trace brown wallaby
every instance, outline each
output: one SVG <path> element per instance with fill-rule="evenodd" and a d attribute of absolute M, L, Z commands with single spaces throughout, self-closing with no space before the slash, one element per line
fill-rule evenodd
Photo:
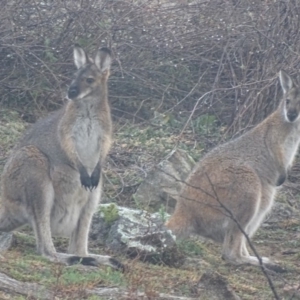
<path fill-rule="evenodd" d="M 256 257 L 250 256 L 246 246 L 246 239 L 236 222 L 250 238 L 256 231 L 273 205 L 273 200 L 276 193 L 276 187 L 282 185 L 286 178 L 288 170 L 292 164 L 298 148 L 300 139 L 300 89 L 285 72 L 281 71 L 279 76 L 283 94 L 283 98 L 277 110 L 251 130 L 236 139 L 217 147 L 203 157 L 191 173 L 186 181 L 178 198 L 175 211 L 166 224 L 176 235 L 180 236 L 190 233 L 195 233 L 211 239 L 217 242 L 223 243 L 222 252 L 222 257 L 232 263 L 237 264 L 247 263 L 258 265 L 259 261 Z M 263 257 L 262 262 L 270 265 L 274 264 L 267 258 Z"/>
<path fill-rule="evenodd" d="M 2 176 L 2 202 L 0 208 L 0 232 L 11 231 L 25 224 L 31 224 L 35 233 L 38 253 L 52 260 L 56 260 L 66 263 L 71 263 L 80 259 L 82 263 L 91 264 L 106 264 L 116 268 L 123 267 L 120 263 L 108 256 L 95 255 L 87 254 L 88 234 L 92 216 L 100 200 L 101 194 L 101 168 L 110 148 L 112 128 L 111 116 L 107 96 L 107 83 L 111 62 L 111 53 L 109 49 L 105 48 L 98 50 L 94 60 L 90 59 L 82 48 L 74 46 L 74 61 L 78 70 L 68 90 L 68 101 L 63 108 L 36 123 L 24 136 L 14 149 L 5 166 Z M 56 235 L 70 238 L 68 254 L 57 253 L 51 239 Z"/>

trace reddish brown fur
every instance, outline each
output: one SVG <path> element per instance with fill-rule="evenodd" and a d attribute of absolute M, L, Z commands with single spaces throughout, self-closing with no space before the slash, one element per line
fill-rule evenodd
<path fill-rule="evenodd" d="M 284 93 L 283 100 L 277 110 L 253 129 L 240 137 L 216 148 L 206 155 L 196 166 L 187 179 L 179 196 L 174 214 L 165 225 L 177 235 L 183 236 L 193 232 L 223 244 L 222 254 L 225 259 L 236 264 L 245 263 L 258 264 L 257 258 L 250 256 L 246 247 L 246 239 L 239 228 L 238 223 L 249 237 L 253 235 L 272 206 L 277 186 L 282 184 L 287 175 L 287 171 L 293 162 L 300 140 L 300 123 L 299 119 L 300 103 L 300 88 L 294 85 L 288 75 L 281 71 L 280 80 Z M 263 263 L 271 263 L 267 258 L 263 258 Z"/>

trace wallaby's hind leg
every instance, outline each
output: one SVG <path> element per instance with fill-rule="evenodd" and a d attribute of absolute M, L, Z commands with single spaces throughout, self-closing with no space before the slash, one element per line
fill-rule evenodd
<path fill-rule="evenodd" d="M 250 256 L 249 252 L 246 245 L 247 244 L 246 240 L 242 245 L 242 255 L 247 257 Z"/>
<path fill-rule="evenodd" d="M 239 229 L 235 227 L 235 230 L 231 230 L 231 231 L 226 233 L 223 244 L 222 251 L 222 258 L 230 262 L 235 264 L 239 264 L 243 263 L 242 259 L 243 255 L 242 252 L 244 249 L 244 237 L 240 230 Z"/>
<path fill-rule="evenodd" d="M 255 228 L 250 226 L 253 222 L 258 221 L 258 215 L 261 211 L 260 210 L 260 206 L 261 200 L 259 195 L 252 194 L 253 196 L 248 195 L 245 199 L 249 204 L 252 200 L 252 210 L 248 207 L 247 211 L 240 213 L 240 219 L 238 216 L 234 216 L 236 220 L 231 220 L 231 225 L 225 234 L 222 250 L 222 256 L 225 260 L 229 261 L 234 264 L 242 264 L 247 263 L 255 265 L 259 265 L 259 261 L 257 257 L 250 255 L 246 245 L 247 241 L 245 234 L 250 238 L 252 232 L 248 230 Z M 266 257 L 261 257 L 263 264 L 270 264 L 270 260 Z M 255 224 L 256 230 L 260 224 Z M 238 222 L 239 224 L 235 223 Z M 242 229 L 241 231 L 240 226 Z"/>
<path fill-rule="evenodd" d="M 259 185 L 257 185 L 257 189 L 254 189 L 252 192 L 243 190 L 243 188 L 241 185 L 241 193 L 235 193 L 243 196 L 243 206 L 241 206 L 240 210 L 230 210 L 234 218 L 230 221 L 226 230 L 222 250 L 222 257 L 226 260 L 232 263 L 236 264 L 240 264 L 247 263 L 256 265 L 260 264 L 257 258 L 249 254 L 246 244 L 246 238 L 245 234 L 250 237 L 249 232 L 250 224 L 257 219 L 257 216 L 260 212 L 261 199 L 261 195 Z M 266 263 L 270 261 L 266 258 L 262 261 Z M 254 177 L 253 180 L 253 186 L 256 181 Z M 243 234 L 242 229 L 244 232 Z"/>
<path fill-rule="evenodd" d="M 71 235 L 69 244 L 68 253 L 80 256 L 88 256 L 88 235 L 91 222 L 93 214 L 95 211 L 100 200 L 101 194 L 101 184 L 102 181 L 101 178 L 97 188 L 90 192 L 89 199 L 85 206 L 83 207 L 76 227 Z"/>
<path fill-rule="evenodd" d="M 268 189 L 266 186 L 263 190 L 263 191 L 261 199 L 258 210 L 254 217 L 253 217 L 249 223 L 246 228 L 246 231 L 250 238 L 251 237 L 252 237 L 260 226 L 262 222 L 263 222 L 266 215 L 270 210 L 273 204 L 273 198 L 274 200 L 275 191 L 272 189 Z"/>
<path fill-rule="evenodd" d="M 93 214 L 95 211 L 100 200 L 101 194 L 102 179 L 101 178 L 97 188 L 91 192 L 90 197 L 88 202 L 82 210 L 78 223 L 74 231 L 71 236 L 68 251 L 68 256 L 67 263 L 76 263 L 80 261 L 82 264 L 93 265 L 108 265 L 116 269 L 124 269 L 123 265 L 116 260 L 108 256 L 92 254 L 88 254 L 88 235 L 91 222 Z M 61 256 L 61 253 L 57 254 Z"/>
<path fill-rule="evenodd" d="M 48 256 L 52 257 L 56 252 L 52 239 L 50 222 L 51 210 L 53 205 L 54 197 L 54 192 L 52 184 L 50 180 L 43 180 L 43 182 L 39 182 L 38 180 L 33 179 L 26 185 L 26 197 L 33 199 L 39 202 L 34 205 L 30 208 L 33 216 L 34 216 L 31 221 L 31 224 L 35 233 L 37 249 L 38 253 L 44 256 Z"/>
<path fill-rule="evenodd" d="M 275 192 L 273 189 L 268 190 L 266 186 L 263 190 L 263 192 L 257 213 L 255 214 L 249 223 L 246 227 L 245 231 L 247 235 L 248 235 L 250 239 L 255 233 L 260 226 L 264 219 L 266 215 L 270 210 L 272 206 Z M 269 258 L 265 257 L 261 257 L 264 263 L 269 264 L 273 264 Z M 245 243 L 244 248 L 244 253 L 248 252 L 248 256 L 250 256 Z M 256 256 L 254 260 L 257 260 Z"/>
<path fill-rule="evenodd" d="M 249 255 L 249 253 L 246 247 L 246 239 L 244 235 L 240 230 L 240 229 L 236 227 L 235 230 L 233 230 L 229 233 L 226 234 L 223 245 L 222 252 L 222 256 L 225 260 L 237 265 L 242 264 L 246 264 L 259 265 L 259 261 L 258 261 L 257 257 Z M 262 257 L 262 261 L 265 265 L 266 264 L 270 262 L 268 258 Z"/>
<path fill-rule="evenodd" d="M 28 222 L 30 223 L 34 230 L 37 244 L 37 250 L 41 255 L 50 256 L 56 252 L 52 242 L 50 224 L 50 216 L 54 199 L 54 193 L 50 177 L 49 162 L 46 156 L 34 146 L 27 146 L 17 150 L 8 162 L 4 170 L 2 178 L 2 200 L 3 212 L 1 218 L 7 211 L 7 216 L 0 221 L 3 227 L 11 225 L 10 231 Z M 11 222 L 8 221 L 10 217 Z"/>

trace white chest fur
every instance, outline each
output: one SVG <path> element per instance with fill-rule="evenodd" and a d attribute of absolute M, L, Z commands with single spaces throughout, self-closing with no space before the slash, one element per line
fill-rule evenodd
<path fill-rule="evenodd" d="M 300 126 L 297 126 L 289 135 L 286 139 L 284 146 L 284 154 L 286 166 L 289 167 L 291 166 L 295 157 L 296 156 L 299 145 L 300 139 Z"/>
<path fill-rule="evenodd" d="M 75 148 L 78 156 L 81 162 L 86 168 L 90 176 L 100 158 L 100 152 L 102 131 L 101 124 L 97 114 L 96 116 L 88 107 L 84 112 L 79 115 L 74 124 L 72 131 L 73 140 L 75 144 Z"/>

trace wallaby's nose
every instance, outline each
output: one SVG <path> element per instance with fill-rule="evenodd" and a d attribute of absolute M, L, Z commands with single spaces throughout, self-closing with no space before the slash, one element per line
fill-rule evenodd
<path fill-rule="evenodd" d="M 298 116 L 298 112 L 295 110 L 290 110 L 292 111 L 288 111 L 287 114 L 288 120 L 291 122 L 295 121 Z"/>
<path fill-rule="evenodd" d="M 79 90 L 77 86 L 70 86 L 68 92 L 68 98 L 72 99 L 78 96 L 79 92 Z"/>

